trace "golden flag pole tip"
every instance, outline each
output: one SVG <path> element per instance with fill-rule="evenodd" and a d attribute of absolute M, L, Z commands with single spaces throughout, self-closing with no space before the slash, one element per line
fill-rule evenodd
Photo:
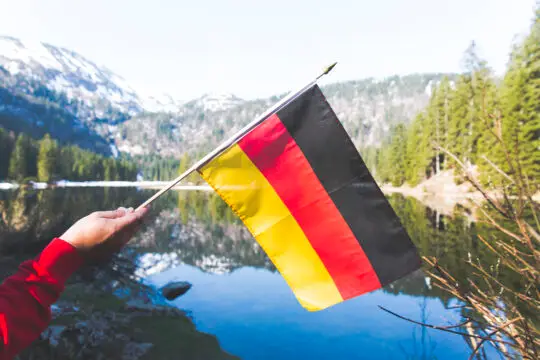
<path fill-rule="evenodd" d="M 326 68 L 324 73 L 325 75 L 329 73 L 337 64 L 337 62 L 335 62 Z"/>
<path fill-rule="evenodd" d="M 337 65 L 337 62 L 335 62 L 325 68 L 323 71 L 317 78 L 318 79 L 327 74 Z"/>

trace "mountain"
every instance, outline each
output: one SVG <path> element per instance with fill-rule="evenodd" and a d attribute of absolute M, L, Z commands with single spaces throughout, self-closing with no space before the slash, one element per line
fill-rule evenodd
<path fill-rule="evenodd" d="M 84 100 L 88 104 L 98 104 L 104 102 L 120 111 L 130 114 L 136 114 L 142 110 L 142 102 L 138 95 L 122 78 L 106 68 L 99 66 L 82 56 L 70 50 L 54 46 L 44 43 L 23 41 L 15 38 L 5 36 L 0 38 L 0 64 L 12 77 L 15 81 L 14 85 L 23 88 L 30 85 L 25 79 L 31 79 L 39 82 L 51 90 L 63 93 L 70 99 Z M 99 109 L 96 109 L 96 116 L 100 117 Z M 8 81 L 5 77 L 1 80 Z"/>
<path fill-rule="evenodd" d="M 206 94 L 192 101 L 181 102 L 166 94 L 143 94 L 130 87 L 124 79 L 107 69 L 70 50 L 43 43 L 33 43 L 5 36 L 0 38 L 0 126 L 16 132 L 25 132 L 38 139 L 47 133 L 62 142 L 71 143 L 105 154 L 116 155 L 118 151 L 132 155 L 178 156 L 183 153 L 207 151 L 238 130 L 281 98 L 283 94 L 264 99 L 244 100 L 230 94 Z M 409 122 L 415 114 L 426 106 L 433 86 L 440 82 L 445 74 L 414 74 L 405 76 L 394 76 L 383 79 L 367 79 L 336 83 L 322 87 L 323 91 L 355 143 L 360 148 L 371 145 L 377 146 L 389 133 L 391 126 Z M 448 74 L 451 81 L 456 77 L 452 74 Z"/>
<path fill-rule="evenodd" d="M 12 37 L 0 36 L 0 126 L 16 132 L 25 132 L 36 138 L 42 137 L 45 133 L 49 133 L 61 142 L 72 143 L 97 152 L 116 155 L 116 147 L 112 139 L 114 126 L 144 111 L 176 111 L 181 104 L 166 94 L 150 96 L 142 95 L 129 86 L 125 80 L 105 67 L 99 66 L 81 55 L 70 50 L 44 43 L 24 41 Z"/>
<path fill-rule="evenodd" d="M 144 96 L 141 104 L 144 109 L 149 112 L 168 112 L 172 113 L 176 112 L 180 108 L 183 103 L 178 100 L 173 98 L 171 95 L 163 93 L 158 95 L 148 95 Z"/>
<path fill-rule="evenodd" d="M 186 103 L 175 113 L 145 113 L 137 115 L 119 125 L 114 142 L 121 151 L 136 154 L 159 154 L 163 156 L 174 156 L 186 152 L 206 151 L 237 131 L 278 100 L 285 94 L 268 98 L 243 101 L 232 96 L 215 98 L 203 97 Z M 427 105 L 431 92 L 431 88 L 439 83 L 444 76 L 448 76 L 451 81 L 456 77 L 452 74 L 415 74 L 404 76 L 394 76 L 379 80 L 371 78 L 362 80 L 337 83 L 324 86 L 322 90 L 355 143 L 359 148 L 367 146 L 378 146 L 389 133 L 391 127 L 400 123 L 407 123 L 422 109 Z"/>

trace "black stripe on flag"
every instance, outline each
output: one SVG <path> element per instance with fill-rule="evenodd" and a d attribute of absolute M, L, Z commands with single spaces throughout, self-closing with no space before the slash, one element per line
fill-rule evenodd
<path fill-rule="evenodd" d="M 278 112 L 279 117 L 304 154 L 325 189 L 348 224 L 369 259 L 383 286 L 398 279 L 419 268 L 421 263 L 415 247 L 391 206 L 374 180 L 350 138 L 325 98 L 319 87 L 315 85 L 312 89 L 308 90 L 290 104 Z"/>

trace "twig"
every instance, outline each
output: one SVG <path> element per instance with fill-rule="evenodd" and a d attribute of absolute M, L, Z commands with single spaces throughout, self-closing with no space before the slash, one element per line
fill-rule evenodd
<path fill-rule="evenodd" d="M 514 180 L 501 169 L 488 159 L 486 155 L 482 155 L 482 158 L 491 166 L 504 177 L 508 180 L 513 184 L 515 184 Z"/>
<path fill-rule="evenodd" d="M 510 321 L 496 329 L 488 334 L 487 333 L 487 338 L 489 338 L 505 328 L 506 327 L 519 320 L 521 320 L 521 318 L 517 318 L 511 321 Z M 486 341 L 492 341 L 487 339 L 482 339 L 471 354 L 469 358 L 469 360 L 473 360 L 475 355 L 480 349 Z"/>
<path fill-rule="evenodd" d="M 488 338 L 483 336 L 477 335 L 473 335 L 466 333 L 452 330 L 451 328 L 452 326 L 447 327 L 443 326 L 439 326 L 425 323 L 419 322 L 405 317 L 389 310 L 380 305 L 377 305 L 380 309 L 389 313 L 403 320 L 405 320 L 418 325 L 430 328 L 447 332 L 463 336 L 476 338 L 480 339 L 484 339 L 489 341 L 493 341 L 505 344 L 512 346 L 515 346 L 515 344 L 507 341 Z"/>
<path fill-rule="evenodd" d="M 463 170 L 466 177 L 469 181 L 482 195 L 503 217 L 508 218 L 508 216 L 502 207 L 498 203 L 498 201 L 490 196 L 474 178 L 474 177 L 463 163 L 462 161 L 458 159 L 455 155 L 448 150 L 438 144 L 434 143 L 436 147 L 440 150 L 444 152 L 458 163 Z"/>

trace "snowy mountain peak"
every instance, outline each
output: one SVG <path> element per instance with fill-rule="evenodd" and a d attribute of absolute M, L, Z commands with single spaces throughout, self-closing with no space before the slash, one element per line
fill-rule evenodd
<path fill-rule="evenodd" d="M 0 36 L 0 65 L 13 76 L 21 75 L 39 81 L 52 90 L 65 93 L 68 98 L 84 99 L 89 104 L 104 98 L 116 109 L 129 113 L 138 113 L 141 109 L 141 102 L 136 92 L 129 86 L 125 80 L 108 69 L 99 66 L 82 56 L 70 50 L 39 42 L 25 41 L 11 37 Z"/>
<path fill-rule="evenodd" d="M 206 111 L 216 111 L 229 109 L 236 106 L 241 104 L 245 101 L 238 97 L 233 94 L 227 93 L 208 93 L 193 101 L 191 103 L 197 107 L 202 109 Z"/>
<path fill-rule="evenodd" d="M 167 94 L 150 94 L 145 91 L 136 91 L 121 77 L 103 66 L 99 66 L 76 52 L 63 48 L 40 42 L 23 40 L 7 36 L 0 36 L 0 79 L 7 83 L 12 82 L 13 86 L 19 89 L 25 85 L 29 87 L 33 86 L 25 83 L 25 79 L 31 79 L 58 93 L 64 93 L 68 99 L 75 99 L 83 101 L 95 110 L 95 116 L 102 117 L 109 107 L 130 115 L 134 115 L 143 111 L 177 113 L 184 103 Z M 229 93 L 210 93 L 189 102 L 194 107 L 203 111 L 216 111 L 229 109 L 242 104 L 243 100 Z"/>
<path fill-rule="evenodd" d="M 175 112 L 181 104 L 168 95 L 150 96 L 142 95 L 136 91 L 120 76 L 103 66 L 99 66 L 76 52 L 63 48 L 40 42 L 23 40 L 5 36 L 0 36 L 0 71 L 3 67 L 11 77 L 26 77 L 37 81 L 54 91 L 63 93 L 70 99 L 82 99 L 89 105 L 105 102 L 118 110 L 132 115 L 144 110 L 156 112 L 157 111 Z"/>

